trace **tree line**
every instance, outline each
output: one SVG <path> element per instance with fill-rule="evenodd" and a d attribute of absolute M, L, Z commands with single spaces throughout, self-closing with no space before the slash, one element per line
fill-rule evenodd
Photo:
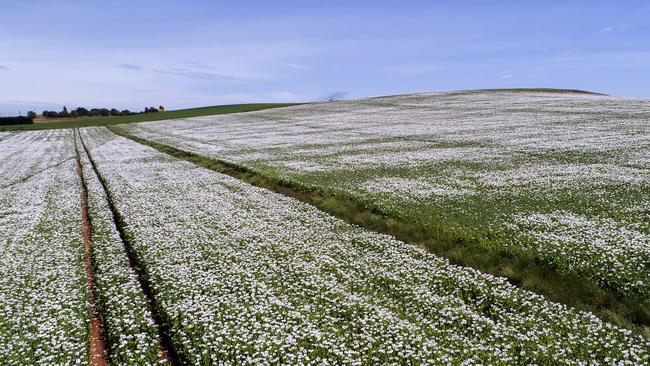
<path fill-rule="evenodd" d="M 159 106 L 158 108 L 152 107 L 146 107 L 142 112 L 132 112 L 127 109 L 123 110 L 102 108 L 94 108 L 88 109 L 83 107 L 79 107 L 70 111 L 69 111 L 65 105 L 60 112 L 44 110 L 41 115 L 45 118 L 66 118 L 89 117 L 125 116 L 139 114 L 163 112 L 165 110 L 163 106 Z M 28 119 L 31 115 L 32 119 L 36 117 L 36 112 L 30 111 L 27 115 Z"/>
<path fill-rule="evenodd" d="M 104 108 L 95 108 L 87 109 L 83 107 L 79 107 L 73 110 L 69 110 L 65 105 L 60 112 L 44 110 L 41 115 L 45 118 L 66 118 L 89 117 L 98 117 L 121 116 L 163 112 L 166 110 L 162 105 L 157 108 L 153 107 L 146 107 L 142 112 L 132 112 L 127 109 L 121 111 L 114 108 L 110 109 Z M 34 111 L 29 111 L 26 116 L 22 116 L 0 117 L 0 125 L 32 124 L 37 115 Z"/>
<path fill-rule="evenodd" d="M 28 124 L 32 124 L 33 122 L 34 117 L 26 116 L 16 116 L 14 117 L 0 117 L 0 125 L 9 125 Z"/>

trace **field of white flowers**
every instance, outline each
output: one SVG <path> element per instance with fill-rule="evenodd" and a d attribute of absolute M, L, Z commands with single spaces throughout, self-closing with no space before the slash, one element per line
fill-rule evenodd
<path fill-rule="evenodd" d="M 649 341 L 601 321 L 589 313 L 577 313 L 534 294 L 516 289 L 504 280 L 456 266 L 415 247 L 383 235 L 371 233 L 330 216 L 313 207 L 161 153 L 100 128 L 84 129 L 80 134 L 122 220 L 123 229 L 150 282 L 157 305 L 162 311 L 177 352 L 187 364 L 432 364 L 511 363 L 534 364 L 640 364 L 650 362 Z"/>
<path fill-rule="evenodd" d="M 531 254 L 563 271 L 585 277 L 624 294 L 650 299 L 650 101 L 587 94 L 495 91 L 409 95 L 297 106 L 251 113 L 224 115 L 125 125 L 124 129 L 136 136 L 198 154 L 242 165 L 264 175 L 288 180 L 308 187 L 351 194 L 386 213 L 448 230 L 458 237 L 476 241 L 487 247 Z"/>
<path fill-rule="evenodd" d="M 94 283 L 97 294 L 97 306 L 106 339 L 111 363 L 118 365 L 136 365 L 155 364 L 158 360 L 159 341 L 157 331 L 144 294 L 137 277 L 136 273 L 130 265 L 123 242 L 118 233 L 109 205 L 106 194 L 84 150 L 80 140 L 76 136 L 76 145 L 79 151 L 83 172 L 84 181 L 88 191 L 88 209 L 91 220 L 91 238 L 94 263 Z"/>
<path fill-rule="evenodd" d="M 76 172 L 74 137 L 72 130 L 29 132 L 7 135 L 0 142 L 0 365 L 56 365 L 85 363 L 88 357 L 89 304 L 87 295 L 81 215 L 81 185 Z"/>
<path fill-rule="evenodd" d="M 82 184 L 77 172 L 74 130 L 52 130 L 0 135 L 0 266 L 0 365 L 41 365 L 86 364 L 89 358 L 89 334 L 90 307 L 86 279 L 81 206 Z M 94 276 L 99 312 L 110 347 L 111 360 L 116 364 L 152 364 L 158 361 L 158 336 L 147 307 L 147 303 L 133 271 L 130 267 L 100 184 L 82 151 L 84 171 L 89 192 L 89 206 L 92 223 L 93 252 L 95 261 Z"/>
<path fill-rule="evenodd" d="M 507 280 L 455 265 L 416 246 L 348 224 L 312 206 L 170 156 L 101 128 L 0 133 L 0 365 L 68 365 L 89 363 L 89 326 L 92 311 L 86 275 L 82 202 L 86 192 L 90 229 L 94 298 L 111 364 L 254 364 L 354 365 L 377 364 L 650 364 L 650 339 L 508 284 Z M 403 96 L 298 106 L 268 111 L 123 126 L 137 136 L 251 168 L 263 174 L 308 186 L 352 195 L 396 216 L 443 227 L 485 246 L 532 253 L 566 271 L 592 278 L 626 293 L 647 298 L 650 290 L 650 107 L 646 101 L 577 94 L 468 92 Z"/>

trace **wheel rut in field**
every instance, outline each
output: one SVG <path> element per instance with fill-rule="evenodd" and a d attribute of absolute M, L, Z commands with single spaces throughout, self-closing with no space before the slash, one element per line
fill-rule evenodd
<path fill-rule="evenodd" d="M 88 192 L 82 168 L 80 155 L 78 147 L 75 142 L 77 168 L 77 172 L 81 182 L 82 188 L 82 198 L 81 202 L 82 210 L 83 237 L 84 243 L 85 269 L 89 300 L 91 307 L 89 337 L 89 365 L 94 366 L 107 366 L 108 364 L 106 353 L 107 348 L 102 329 L 102 325 L 97 311 L 93 270 L 92 247 L 91 237 L 92 229 L 91 223 L 88 211 Z"/>
<path fill-rule="evenodd" d="M 160 342 L 159 357 L 162 362 L 175 366 L 182 364 L 179 360 L 178 354 L 171 339 L 171 329 L 168 325 L 166 314 L 159 308 L 157 300 L 155 298 L 146 268 L 139 260 L 132 244 L 129 240 L 124 230 L 125 224 L 120 214 L 115 205 L 113 197 L 104 178 L 100 173 L 94 160 L 80 133 L 78 133 L 79 140 L 94 172 L 98 179 L 106 196 L 113 220 L 121 241 L 124 246 L 130 266 L 136 274 L 139 284 L 147 300 L 148 307 L 157 329 Z"/>

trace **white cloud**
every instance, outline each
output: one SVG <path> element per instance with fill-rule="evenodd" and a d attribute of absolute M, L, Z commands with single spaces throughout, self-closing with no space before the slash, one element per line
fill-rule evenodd
<path fill-rule="evenodd" d="M 195 61 L 185 61 L 185 65 L 186 64 L 193 68 L 198 69 L 214 70 L 215 68 L 212 66 Z"/>
<path fill-rule="evenodd" d="M 502 79 L 511 79 L 515 77 L 515 75 L 511 74 L 504 74 L 499 77 Z"/>
<path fill-rule="evenodd" d="M 176 76 L 187 79 L 191 80 L 208 82 L 219 83 L 243 83 L 244 81 L 237 78 L 233 76 L 221 74 L 204 72 L 191 71 L 183 69 L 172 69 L 168 70 L 155 70 L 156 73 Z"/>
<path fill-rule="evenodd" d="M 133 64 L 116 64 L 115 67 L 127 70 L 138 71 L 144 70 L 143 69 L 141 66 Z"/>
<path fill-rule="evenodd" d="M 293 63 L 283 63 L 282 65 L 286 67 L 295 69 L 304 70 L 308 70 L 309 68 L 310 67 L 301 64 Z"/>

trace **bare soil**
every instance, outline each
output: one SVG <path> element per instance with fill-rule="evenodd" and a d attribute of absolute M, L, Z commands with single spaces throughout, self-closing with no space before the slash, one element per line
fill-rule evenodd
<path fill-rule="evenodd" d="M 101 323 L 97 314 L 95 297 L 94 292 L 94 278 L 92 268 L 91 245 L 91 224 L 89 219 L 87 198 L 87 190 L 84 179 L 78 150 L 77 153 L 77 171 L 82 183 L 83 188 L 82 195 L 82 212 L 83 234 L 85 249 L 85 265 L 87 284 L 91 307 L 89 337 L 90 347 L 89 366 L 107 366 L 108 362 L 106 356 L 106 344 L 102 332 Z"/>

